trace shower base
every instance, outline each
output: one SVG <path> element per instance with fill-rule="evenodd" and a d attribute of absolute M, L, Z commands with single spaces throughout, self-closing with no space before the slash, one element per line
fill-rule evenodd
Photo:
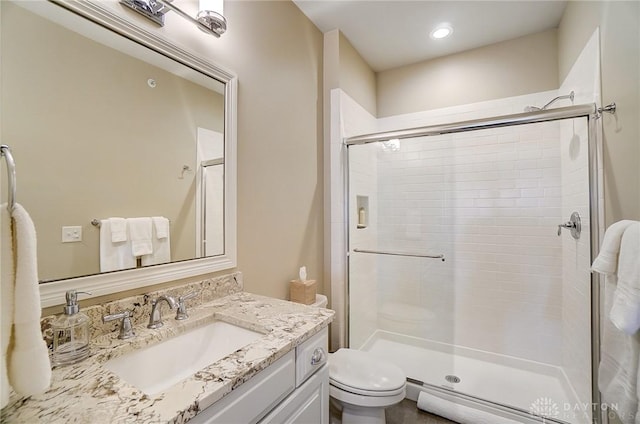
<path fill-rule="evenodd" d="M 416 401 L 421 390 L 440 398 L 487 412 L 517 423 L 569 423 L 574 424 L 591 423 L 590 411 L 585 411 L 562 369 L 555 366 L 498 354 L 378 330 L 359 348 L 399 366 L 408 375 L 407 398 Z M 547 417 L 544 421 L 530 413 L 532 410 Z"/>

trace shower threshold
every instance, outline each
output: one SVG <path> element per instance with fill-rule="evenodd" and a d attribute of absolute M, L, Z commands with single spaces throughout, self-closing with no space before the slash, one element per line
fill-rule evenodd
<path fill-rule="evenodd" d="M 591 404 L 579 401 L 562 368 L 533 361 L 418 338 L 380 330 L 376 330 L 360 349 L 399 366 L 408 375 L 407 398 L 416 401 L 421 391 L 453 403 L 484 411 L 517 423 L 559 423 L 582 424 L 591 423 L 590 412 L 582 406 Z"/>

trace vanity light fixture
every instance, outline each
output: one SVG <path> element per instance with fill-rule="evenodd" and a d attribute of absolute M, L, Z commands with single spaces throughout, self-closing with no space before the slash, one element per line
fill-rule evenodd
<path fill-rule="evenodd" d="M 199 28 L 206 31 L 203 27 L 209 28 L 212 31 L 219 36 L 225 32 L 227 28 L 227 24 L 224 15 L 224 0 L 199 0 L 199 11 L 196 17 L 196 19 L 204 26 L 199 26 Z"/>
<path fill-rule="evenodd" d="M 453 31 L 453 28 L 448 24 L 440 24 L 431 32 L 430 37 L 433 39 L 440 39 L 445 38 L 451 35 Z"/>
<path fill-rule="evenodd" d="M 132 9 L 161 26 L 164 26 L 164 15 L 172 10 L 182 17 L 193 23 L 201 30 L 218 38 L 227 30 L 227 22 L 223 14 L 224 0 L 199 0 L 199 11 L 195 19 L 178 7 L 173 4 L 173 0 L 120 0 L 120 3 Z"/>

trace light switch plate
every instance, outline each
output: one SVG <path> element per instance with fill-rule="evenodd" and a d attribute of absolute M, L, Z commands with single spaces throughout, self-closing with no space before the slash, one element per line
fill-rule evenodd
<path fill-rule="evenodd" d="M 62 242 L 65 243 L 74 242 L 78 242 L 82 241 L 82 226 L 62 226 Z"/>

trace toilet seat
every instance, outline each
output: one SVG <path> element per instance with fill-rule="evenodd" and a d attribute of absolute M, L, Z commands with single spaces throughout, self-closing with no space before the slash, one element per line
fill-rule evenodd
<path fill-rule="evenodd" d="M 350 349 L 340 349 L 330 356 L 329 363 L 330 384 L 340 389 L 363 396 L 394 396 L 404 392 L 407 377 L 399 367 L 371 356 L 369 353 Z"/>
<path fill-rule="evenodd" d="M 404 385 L 394 390 L 386 391 L 377 391 L 367 390 L 346 385 L 331 379 L 330 380 L 330 385 L 345 391 L 356 394 L 364 396 L 375 396 L 379 397 L 394 396 L 404 392 L 405 389 Z"/>

